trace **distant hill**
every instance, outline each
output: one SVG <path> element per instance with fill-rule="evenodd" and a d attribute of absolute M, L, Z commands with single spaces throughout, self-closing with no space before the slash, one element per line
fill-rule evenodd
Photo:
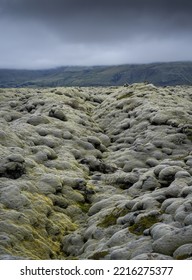
<path fill-rule="evenodd" d="M 192 62 L 173 62 L 169 63 L 162 63 L 140 64 L 134 64 L 110 66 L 96 66 L 88 67 L 74 66 L 62 67 L 46 70 L 22 70 L 0 69 L 0 88 L 13 87 L 46 87 L 69 86 L 116 86 L 128 83 L 142 82 L 147 81 L 156 85 L 164 86 L 173 85 L 192 85 Z"/>

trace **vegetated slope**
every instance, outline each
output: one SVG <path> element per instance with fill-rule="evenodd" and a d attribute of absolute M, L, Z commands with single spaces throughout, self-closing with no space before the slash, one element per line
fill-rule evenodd
<path fill-rule="evenodd" d="M 192 62 L 173 62 L 169 63 L 161 63 L 129 65 L 109 66 L 81 67 L 62 67 L 54 69 L 44 70 L 12 70 L 0 69 L 0 87 L 47 87 L 70 86 L 110 86 L 121 85 L 128 83 L 142 82 L 147 81 L 154 84 L 163 86 L 168 85 L 192 85 Z"/>
<path fill-rule="evenodd" d="M 123 87 L 105 87 L 40 89 L 1 89 L 0 94 L 0 217 L 0 259 L 191 259 L 192 249 L 192 205 L 191 201 L 192 189 L 192 88 L 179 86 L 163 88 L 150 84 L 146 85 L 141 83 Z"/>

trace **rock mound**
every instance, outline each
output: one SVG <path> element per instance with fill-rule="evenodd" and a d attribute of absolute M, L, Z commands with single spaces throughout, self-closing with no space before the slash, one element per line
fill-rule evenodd
<path fill-rule="evenodd" d="M 149 84 L 132 84 L 125 87 L 91 88 L 21 89 L 4 89 L 0 94 L 0 254 L 0 259 L 191 259 L 192 235 L 192 117 L 192 88 L 179 86 L 162 88 Z"/>

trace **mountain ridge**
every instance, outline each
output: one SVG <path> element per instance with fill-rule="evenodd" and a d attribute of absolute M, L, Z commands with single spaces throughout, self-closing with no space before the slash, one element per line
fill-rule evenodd
<path fill-rule="evenodd" d="M 3 88 L 11 87 L 15 88 L 20 87 L 48 87 L 71 86 L 119 86 L 127 83 L 129 84 L 143 82 L 147 81 L 157 86 L 192 85 L 192 62 L 188 61 L 189 62 L 162 62 L 146 64 L 130 64 L 106 66 L 66 66 L 42 70 L 34 70 L 0 69 L 0 87 Z"/>

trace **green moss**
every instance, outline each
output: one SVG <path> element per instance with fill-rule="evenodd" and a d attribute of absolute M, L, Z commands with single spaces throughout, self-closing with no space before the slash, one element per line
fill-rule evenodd
<path fill-rule="evenodd" d="M 131 97 L 132 95 L 133 97 L 133 91 L 129 92 L 128 92 L 118 97 L 117 96 L 117 100 L 120 100 Z"/>
<path fill-rule="evenodd" d="M 142 217 L 140 220 L 140 221 L 129 227 L 129 231 L 134 234 L 138 235 L 142 235 L 144 230 L 149 228 L 154 224 L 159 222 L 160 221 L 159 217 L 154 216 L 150 216 L 150 215 L 146 217 Z"/>
<path fill-rule="evenodd" d="M 91 205 L 88 203 L 79 202 L 78 204 L 81 210 L 86 213 L 88 212 Z"/>
<path fill-rule="evenodd" d="M 108 251 L 100 251 L 102 252 L 97 252 L 95 253 L 90 257 L 87 259 L 98 260 L 99 260 L 105 257 L 108 253 Z"/>
<path fill-rule="evenodd" d="M 110 214 L 106 215 L 102 221 L 97 225 L 104 228 L 107 228 L 108 227 L 116 224 L 117 218 L 118 218 L 125 215 L 126 213 L 127 215 L 128 210 L 126 209 L 121 209 L 115 208 Z"/>
<path fill-rule="evenodd" d="M 185 254 L 180 256 L 179 256 L 175 259 L 180 260 L 184 260 L 192 256 L 189 254 Z"/>
<path fill-rule="evenodd" d="M 68 260 L 79 260 L 78 257 L 73 256 L 69 255 L 71 256 L 65 256 L 65 259 Z"/>
<path fill-rule="evenodd" d="M 116 224 L 117 217 L 116 216 L 114 213 L 112 213 L 106 216 L 105 217 L 102 222 L 98 224 L 98 226 L 106 228 L 108 227 Z"/>

